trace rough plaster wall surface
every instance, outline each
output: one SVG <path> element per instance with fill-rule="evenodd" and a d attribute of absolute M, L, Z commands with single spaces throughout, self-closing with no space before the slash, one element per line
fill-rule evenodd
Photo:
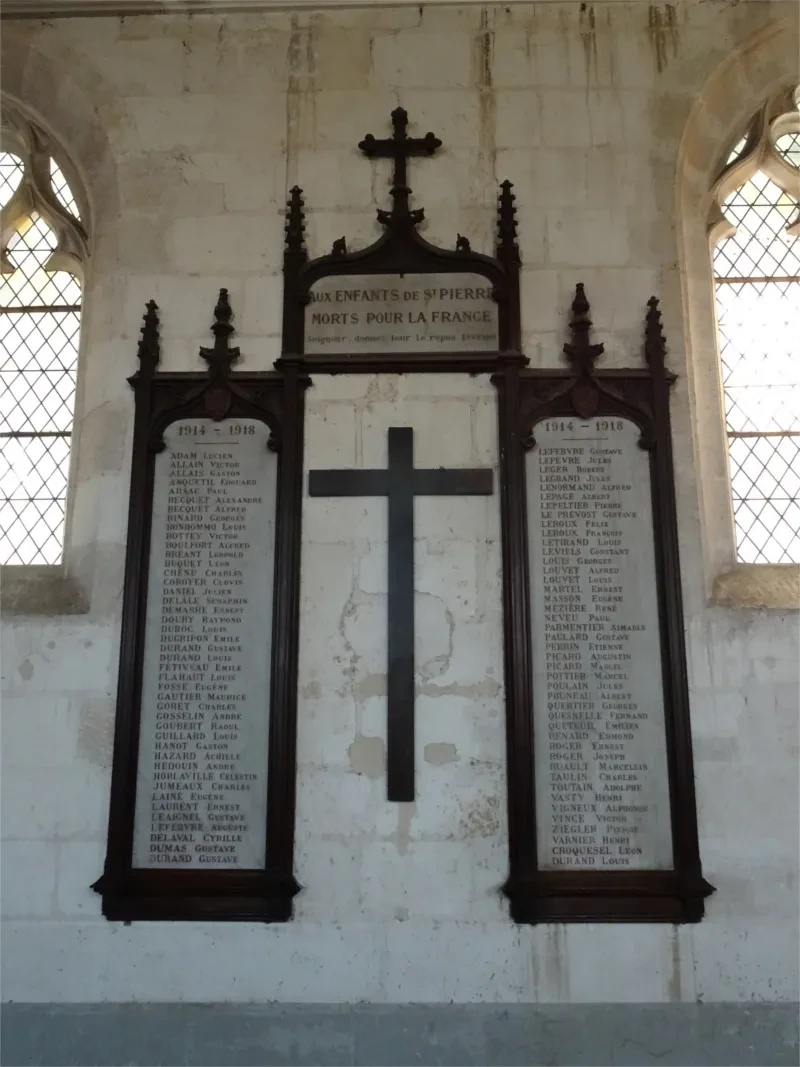
<path fill-rule="evenodd" d="M 3 628 L 3 997 L 21 1001 L 639 1002 L 797 1000 L 797 615 L 705 605 L 673 215 L 677 147 L 691 105 L 713 69 L 732 49 L 777 18 L 792 18 L 794 3 L 713 3 L 670 6 L 549 4 L 514 7 L 74 20 L 4 26 L 3 76 L 9 93 L 33 106 L 58 130 L 85 174 L 93 206 L 94 257 L 88 280 L 69 559 L 90 593 L 90 611 L 82 617 L 10 619 Z M 354 148 L 366 131 L 382 134 L 398 101 L 408 108 L 417 133 L 431 129 L 445 140 L 439 158 L 412 162 L 411 185 L 427 213 L 426 237 L 451 246 L 459 232 L 490 250 L 497 181 L 509 176 L 519 199 L 525 349 L 535 367 L 557 362 L 574 285 L 585 282 L 607 366 L 638 362 L 645 300 L 654 292 L 662 297 L 672 367 L 680 374 L 673 409 L 701 845 L 705 874 L 717 888 L 698 927 L 629 926 L 514 927 L 498 894 L 506 863 L 498 497 L 417 502 L 417 802 L 391 806 L 384 800 L 385 503 L 305 500 L 299 735 L 297 874 L 304 888 L 289 925 L 108 924 L 89 885 L 103 869 L 133 409 L 127 384 L 145 299 L 162 305 L 164 367 L 195 368 L 219 285 L 229 288 L 245 367 L 267 369 L 278 353 L 282 206 L 288 187 L 298 181 L 307 193 L 309 249 L 318 255 L 344 232 L 356 248 L 375 237 L 374 208 L 387 199 L 387 164 L 369 164 Z M 317 379 L 308 396 L 308 466 L 381 466 L 389 424 L 414 426 L 419 464 L 495 465 L 494 396 L 486 379 L 390 377 Z"/>
<path fill-rule="evenodd" d="M 400 932 L 411 921 L 504 921 L 499 893 L 505 862 L 505 797 L 499 496 L 485 497 L 420 497 L 415 503 L 416 802 L 399 804 L 386 802 L 385 745 L 387 631 L 387 501 L 379 498 L 307 498 L 304 503 L 299 686 L 302 729 L 299 738 L 298 879 L 309 888 L 298 902 L 298 918 L 355 922 L 365 917 L 397 921 Z M 308 467 L 386 467 L 388 427 L 400 425 L 414 428 L 414 462 L 417 467 L 493 467 L 497 458 L 494 389 L 485 376 L 353 376 L 318 378 L 308 396 L 305 457 Z"/>

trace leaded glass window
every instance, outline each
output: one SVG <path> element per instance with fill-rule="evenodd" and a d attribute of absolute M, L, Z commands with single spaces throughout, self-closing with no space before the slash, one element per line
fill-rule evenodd
<path fill-rule="evenodd" d="M 81 287 L 79 278 L 86 253 L 86 235 L 75 193 L 53 154 L 45 132 L 18 115 L 4 111 L 2 118 L 3 150 L 0 154 L 0 206 L 4 242 L 0 262 L 0 564 L 57 564 L 62 558 L 70 447 L 76 382 L 81 310 Z"/>
<path fill-rule="evenodd" d="M 800 211 L 800 120 L 790 95 L 769 103 L 756 117 L 746 136 L 736 145 L 714 190 L 721 213 L 712 232 L 718 238 L 714 251 L 719 344 L 728 441 L 729 463 L 738 559 L 743 562 L 766 563 L 800 562 Z"/>

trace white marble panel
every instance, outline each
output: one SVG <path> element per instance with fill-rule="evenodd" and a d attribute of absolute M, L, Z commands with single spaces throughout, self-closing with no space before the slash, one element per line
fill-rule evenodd
<path fill-rule="evenodd" d="M 166 449 L 156 457 L 142 696 L 133 865 L 150 868 L 258 868 L 265 862 L 270 663 L 277 458 L 267 447 L 269 428 L 259 421 L 193 419 L 173 423 L 165 433 Z"/>
<path fill-rule="evenodd" d="M 670 869 L 672 858 L 663 689 L 648 452 L 638 448 L 639 430 L 630 420 L 597 416 L 584 422 L 577 418 L 550 418 L 534 425 L 536 444 L 527 457 L 527 483 L 534 683 L 534 737 L 538 851 L 542 869 Z"/>
<path fill-rule="evenodd" d="M 311 354 L 391 353 L 409 351 L 492 351 L 498 348 L 498 306 L 492 297 L 492 284 L 485 278 L 476 274 L 446 273 L 442 274 L 397 274 L 337 276 L 323 278 L 313 286 L 305 319 L 305 352 Z"/>

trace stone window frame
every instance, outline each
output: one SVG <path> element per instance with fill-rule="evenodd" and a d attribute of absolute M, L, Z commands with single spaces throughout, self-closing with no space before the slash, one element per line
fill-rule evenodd
<path fill-rule="evenodd" d="M 20 221 L 35 210 L 57 235 L 58 243 L 49 261 L 51 269 L 68 271 L 76 276 L 81 286 L 81 321 L 78 350 L 76 394 L 73 416 L 73 428 L 79 423 L 81 386 L 85 365 L 85 329 L 88 277 L 91 260 L 91 206 L 82 175 L 62 142 L 30 108 L 4 94 L 0 125 L 3 149 L 23 159 L 24 171 L 19 186 L 2 212 L 2 233 L 10 239 Z M 89 599 L 82 583 L 70 573 L 72 560 L 71 538 L 77 469 L 76 437 L 73 432 L 70 449 L 62 556 L 59 564 L 0 564 L 0 610 L 3 616 L 45 616 L 83 614 L 89 612 Z M 50 158 L 55 160 L 65 177 L 79 208 L 81 220 L 77 220 L 61 205 L 50 185 Z"/>
<path fill-rule="evenodd" d="M 717 322 L 717 307 L 712 251 L 723 232 L 719 197 L 727 195 L 733 169 L 725 166 L 732 150 L 762 112 L 774 119 L 777 106 L 792 96 L 798 84 L 797 43 L 797 15 L 769 25 L 735 50 L 715 71 L 692 107 L 679 150 L 676 187 L 676 219 L 684 319 L 684 330 L 702 547 L 706 600 L 723 606 L 788 610 L 800 608 L 800 564 L 740 563 L 737 558 Z M 740 184 L 741 171 L 739 167 L 736 184 Z"/>

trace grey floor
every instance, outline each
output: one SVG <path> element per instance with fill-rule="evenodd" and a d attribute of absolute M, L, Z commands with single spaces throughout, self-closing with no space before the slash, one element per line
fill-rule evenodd
<path fill-rule="evenodd" d="M 246 1065 L 482 1065 L 531 1065 L 663 1067 L 798 1067 L 798 1006 L 782 1004 L 567 1005 L 561 1006 L 511 1005 L 238 1005 L 114 1004 L 82 1005 L 3 1004 L 1 1067 L 117 1067 L 154 1067 Z"/>

